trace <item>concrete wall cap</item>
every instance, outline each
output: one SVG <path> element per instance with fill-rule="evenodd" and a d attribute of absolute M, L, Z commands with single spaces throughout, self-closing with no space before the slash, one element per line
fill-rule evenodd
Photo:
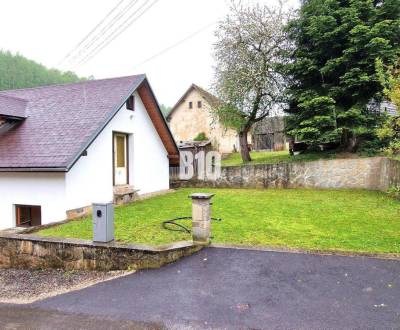
<path fill-rule="evenodd" d="M 216 194 L 204 193 L 194 193 L 190 195 L 187 197 L 194 199 L 210 199 Z"/>

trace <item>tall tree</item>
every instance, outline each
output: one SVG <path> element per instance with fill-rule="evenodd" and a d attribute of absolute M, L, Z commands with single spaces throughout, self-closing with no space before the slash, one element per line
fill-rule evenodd
<path fill-rule="evenodd" d="M 12 54 L 12 53 L 0 50 L 0 90 L 11 89 L 34 87 L 45 85 L 76 82 L 82 80 L 74 72 L 64 72 L 54 69 L 49 69 L 42 65 L 34 61 L 28 59 L 18 54 Z"/>
<path fill-rule="evenodd" d="M 296 46 L 287 72 L 292 78 L 289 90 L 290 99 L 288 112 L 287 129 L 289 134 L 301 140 L 314 145 L 327 142 L 339 142 L 344 150 L 355 151 L 360 141 L 373 132 L 379 120 L 374 113 L 368 110 L 367 104 L 373 98 L 382 98 L 383 87 L 379 80 L 375 65 L 376 59 L 380 58 L 385 65 L 391 65 L 397 61 L 400 51 L 400 0 L 304 0 L 298 17 L 289 23 L 289 34 Z"/>
<path fill-rule="evenodd" d="M 238 2 L 232 2 L 230 14 L 220 23 L 216 33 L 217 41 L 215 45 L 215 57 L 216 61 L 215 74 L 215 91 L 222 103 L 214 107 L 214 112 L 219 121 L 226 127 L 235 129 L 239 134 L 241 156 L 244 161 L 251 161 L 248 145 L 247 136 L 252 126 L 257 122 L 267 117 L 277 104 L 282 102 L 283 92 L 285 82 L 281 71 L 282 65 L 285 60 L 284 52 L 288 47 L 287 37 L 284 27 L 287 20 L 287 15 L 281 2 L 278 7 L 269 7 L 265 5 L 245 6 Z"/>

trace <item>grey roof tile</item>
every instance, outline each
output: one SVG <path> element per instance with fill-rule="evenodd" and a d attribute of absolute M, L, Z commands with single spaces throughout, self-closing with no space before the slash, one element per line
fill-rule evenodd
<path fill-rule="evenodd" d="M 145 79 L 145 75 L 138 75 L 125 77 L 99 80 L 91 80 L 73 84 L 57 85 L 25 89 L 0 91 L 0 114 L 27 117 L 17 126 L 0 136 L 0 168 L 69 168 L 82 149 L 87 145 L 119 107 L 123 104 L 129 96 Z"/>

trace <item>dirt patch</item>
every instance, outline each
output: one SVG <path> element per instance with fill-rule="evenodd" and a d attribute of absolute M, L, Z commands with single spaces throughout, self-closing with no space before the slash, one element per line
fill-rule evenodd
<path fill-rule="evenodd" d="M 0 269 L 0 302 L 7 303 L 24 304 L 71 291 L 80 289 L 105 281 L 132 273 L 127 271 L 102 272 L 88 271 L 43 270 Z"/>

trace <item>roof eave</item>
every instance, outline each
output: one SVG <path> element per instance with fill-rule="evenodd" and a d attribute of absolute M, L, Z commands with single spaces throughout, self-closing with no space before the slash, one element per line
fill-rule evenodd
<path fill-rule="evenodd" d="M 172 140 L 179 157 L 179 149 L 177 144 L 170 129 L 170 128 L 167 123 L 167 119 L 164 116 L 161 110 L 159 103 L 151 86 L 146 77 L 142 82 L 141 85 L 145 83 L 147 83 L 147 85 L 155 101 L 159 115 L 163 118 L 163 122 L 166 129 L 171 139 Z M 138 89 L 140 87 L 139 85 Z"/>
<path fill-rule="evenodd" d="M 19 116 L 11 115 L 3 113 L 0 113 L 0 117 L 11 120 L 16 120 L 21 121 L 26 119 L 28 117 L 26 116 Z"/>
<path fill-rule="evenodd" d="M 69 170 L 65 167 L 0 167 L 0 172 L 66 172 Z"/>

